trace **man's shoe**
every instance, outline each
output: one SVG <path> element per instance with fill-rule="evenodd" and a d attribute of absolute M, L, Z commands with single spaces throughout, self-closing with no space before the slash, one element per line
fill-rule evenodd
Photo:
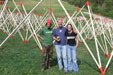
<path fill-rule="evenodd" d="M 68 72 L 73 72 L 70 70 L 68 70 Z"/>
<path fill-rule="evenodd" d="M 44 72 L 44 68 L 43 69 L 42 67 L 41 72 Z"/>
<path fill-rule="evenodd" d="M 64 73 L 67 74 L 69 72 L 66 70 L 64 70 Z"/>
<path fill-rule="evenodd" d="M 60 69 L 59 67 L 59 71 L 62 71 L 64 69 L 62 68 Z"/>
<path fill-rule="evenodd" d="M 52 67 L 48 66 L 48 70 L 49 69 Z"/>

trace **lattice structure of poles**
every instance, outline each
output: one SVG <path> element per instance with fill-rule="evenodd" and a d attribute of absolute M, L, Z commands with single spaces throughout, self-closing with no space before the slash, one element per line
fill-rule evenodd
<path fill-rule="evenodd" d="M 99 69 L 102 75 L 104 75 L 110 63 L 113 56 L 113 36 L 113 20 L 100 16 L 100 14 L 97 15 L 93 14 L 92 10 L 90 6 L 89 2 L 86 2 L 84 6 L 81 8 L 77 8 L 75 12 L 74 12 L 72 16 L 70 15 L 69 14 L 63 5 L 61 1 L 62 0 L 58 0 L 59 3 L 65 12 L 66 14 L 66 16 L 62 18 L 63 20 L 63 24 L 64 22 L 65 26 L 69 23 L 71 23 L 73 27 L 78 33 L 80 42 L 85 44 L 86 47 L 89 53 Z M 24 6 L 22 1 L 17 5 L 14 0 L 13 1 L 13 2 L 15 6 L 14 10 L 11 12 L 10 8 L 6 7 L 8 0 L 6 0 L 4 4 L 3 3 L 2 8 L 0 12 L 0 28 L 4 33 L 8 35 L 5 40 L 1 43 L 0 42 L 0 47 L 11 37 L 13 38 L 16 33 L 18 33 L 24 43 L 27 43 L 33 36 L 33 38 L 38 46 L 41 50 L 42 53 L 43 51 L 43 49 L 41 44 L 36 34 L 37 34 L 39 30 L 44 27 L 46 23 L 46 20 L 51 19 L 53 23 L 55 25 L 51 27 L 53 28 L 57 27 L 57 21 L 51 7 L 46 11 L 44 15 L 36 14 L 34 14 L 33 10 L 43 1 L 41 0 L 40 1 L 28 14 Z M 108 61 L 104 69 L 103 71 L 102 65 L 102 61 L 100 55 L 100 53 L 101 49 L 107 58 L 108 56 Z M 89 40 L 93 39 L 94 41 L 95 53 L 93 53 L 92 49 L 91 48 L 88 44 L 87 42 L 87 38 Z M 24 12 L 20 12 L 20 11 L 19 7 L 20 5 Z M 87 7 L 87 11 L 84 11 L 84 8 Z M 19 11 L 16 14 L 15 12 L 14 14 L 15 10 Z M 98 54 L 97 55 L 97 59 L 96 56 L 93 54 Z M 23 30 L 24 32 L 24 33 L 22 32 Z M 61 17 L 59 17 L 60 18 L 61 20 Z"/>
<path fill-rule="evenodd" d="M 68 17 L 74 28 L 74 30 L 75 28 L 78 33 L 80 37 L 83 41 L 85 45 L 88 50 L 88 51 L 97 65 L 102 75 L 106 74 L 105 73 L 106 69 L 106 67 L 103 72 L 102 65 L 100 57 L 99 45 L 100 47 L 99 43 L 100 45 L 98 38 L 97 38 L 94 24 L 92 16 L 92 14 L 89 2 L 86 2 L 85 6 L 89 7 L 88 8 L 89 17 L 90 21 L 90 28 L 91 26 L 93 36 L 95 43 L 96 50 L 98 59 L 96 59 L 94 55 L 86 42 L 83 37 L 80 33 L 80 32 L 77 28 L 75 24 L 69 15 L 65 8 L 60 0 L 58 0 L 59 3 L 65 12 Z M 108 62 L 106 66 L 107 68 L 109 63 L 110 63 L 113 53 L 113 52 L 110 53 L 112 54 L 111 57 L 110 57 Z"/>
<path fill-rule="evenodd" d="M 52 27 L 55 28 L 55 27 L 57 24 L 56 18 L 55 17 L 52 11 L 52 9 L 50 9 L 51 13 L 48 13 L 46 12 L 43 17 L 39 19 L 38 17 L 37 19 L 37 17 L 32 11 L 31 14 L 30 13 L 28 18 L 26 18 L 26 20 L 22 23 L 21 27 L 19 27 L 15 32 L 14 31 L 12 35 L 14 35 L 18 32 L 20 36 L 24 43 L 26 43 L 31 39 L 29 38 L 33 37 L 35 41 L 41 50 L 43 52 L 41 44 L 37 36 L 35 36 L 39 30 L 39 29 L 43 28 L 41 26 L 42 23 L 44 27 L 46 23 L 47 18 L 48 19 L 51 19 L 55 25 L 55 26 Z M 18 23 L 20 23 L 22 19 L 26 17 L 28 14 L 29 13 L 27 13 L 22 1 L 17 5 L 16 4 L 14 0 L 13 0 L 14 6 L 15 4 L 15 8 L 12 13 L 8 7 L 7 8 L 8 12 L 9 10 L 9 14 L 8 19 L 7 17 L 3 23 L 5 24 L 7 20 L 11 19 L 13 22 L 14 23 L 10 25 L 14 25 L 15 28 L 18 27 Z M 21 31 L 21 29 L 23 29 L 25 33 L 26 30 L 26 34 L 25 35 L 27 36 L 24 37 Z M 17 7 L 19 6 L 21 5 L 21 8 L 25 11 L 21 13 L 19 8 Z M 2 46 L 5 42 L 5 41 L 7 38 L 1 43 Z M 19 11 L 15 14 L 14 13 L 15 10 Z M 24 25 L 25 26 L 27 30 L 24 29 Z M 28 35 L 28 30 L 30 33 L 30 35 Z M 39 25 L 37 27 L 37 24 L 41 24 Z M 34 21 L 35 18 L 36 21 Z M 39 21 L 40 19 L 40 23 Z M 10 36 L 10 33 L 9 34 Z"/>
<path fill-rule="evenodd" d="M 34 7 L 25 17 L 24 19 L 23 17 L 23 19 L 15 29 L 9 34 L 6 38 L 0 45 L 0 47 L 5 43 L 14 32 L 19 30 L 22 24 L 23 22 L 24 24 L 24 22 L 35 9 L 41 4 L 42 0 L 40 0 Z M 39 43 L 39 47 L 43 53 L 43 49 Z M 38 37 L 36 35 L 36 33 L 34 33 L 34 37 Z M 38 42 L 40 41 L 36 38 L 37 42 Z M 34 29 L 33 32 L 35 32 Z"/>
<path fill-rule="evenodd" d="M 0 13 L 0 19 L 1 17 L 2 16 L 5 9 L 8 2 L 8 0 L 5 0 L 4 5 L 3 3 L 3 8 L 1 9 L 2 11 Z"/>
<path fill-rule="evenodd" d="M 8 14 L 7 17 L 4 18 L 3 22 L 1 23 L 0 28 L 3 27 L 2 29 L 3 29 L 4 33 L 7 34 L 8 33 L 9 35 L 10 31 L 9 30 L 12 30 L 11 28 L 15 28 L 17 25 L 15 26 L 15 25 L 13 21 L 15 18 L 14 18 L 14 12 L 16 9 L 15 7 L 14 10 L 11 12 L 10 9 L 8 8 L 8 6 L 6 8 L 8 12 Z M 5 29 L 4 26 L 7 28 L 7 31 Z M 12 35 L 10 37 L 14 37 Z M 11 22 L 12 22 L 12 23 Z M 8 23 L 8 24 L 7 24 Z M 12 26 L 12 27 L 11 27 Z M 9 27 L 10 27 L 10 28 Z M 8 28 L 9 28 L 9 29 Z"/>

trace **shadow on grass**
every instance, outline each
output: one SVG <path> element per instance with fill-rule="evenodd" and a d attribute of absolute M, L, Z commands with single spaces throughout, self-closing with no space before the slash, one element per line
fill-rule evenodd
<path fill-rule="evenodd" d="M 78 67 L 81 63 L 81 62 L 78 58 L 77 61 Z"/>
<path fill-rule="evenodd" d="M 86 61 L 83 62 L 85 63 L 94 70 L 100 73 L 99 69 L 94 65 L 93 65 L 90 63 Z"/>
<path fill-rule="evenodd" d="M 57 60 L 57 58 L 53 58 L 51 66 L 53 67 L 54 66 L 58 65 Z M 79 66 L 81 63 L 81 62 L 78 58 L 77 63 Z M 63 64 L 63 63 L 62 62 L 62 64 Z"/>
<path fill-rule="evenodd" d="M 57 58 L 53 58 L 51 66 L 52 66 L 52 67 L 57 65 L 58 63 L 57 62 Z"/>
<path fill-rule="evenodd" d="M 109 68 L 113 65 L 113 61 L 111 62 L 110 63 L 106 71 L 109 69 L 111 69 Z"/>

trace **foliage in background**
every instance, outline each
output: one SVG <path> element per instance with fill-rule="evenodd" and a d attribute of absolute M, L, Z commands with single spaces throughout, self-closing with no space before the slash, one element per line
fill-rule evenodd
<path fill-rule="evenodd" d="M 62 0 L 65 1 L 71 4 L 76 6 L 81 7 L 87 2 L 85 1 L 89 1 L 91 5 L 93 12 L 98 14 L 99 13 L 100 13 L 104 16 L 108 17 L 113 18 L 113 0 Z"/>

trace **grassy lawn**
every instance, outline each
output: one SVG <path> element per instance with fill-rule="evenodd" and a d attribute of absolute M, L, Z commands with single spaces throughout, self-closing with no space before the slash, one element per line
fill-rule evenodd
<path fill-rule="evenodd" d="M 18 34 L 16 34 L 14 38 L 10 38 L 2 47 L 1 49 L 0 47 L 0 75 L 64 75 L 64 71 L 59 72 L 58 70 L 57 59 L 55 49 L 54 50 L 53 59 L 52 68 L 50 70 L 46 70 L 46 71 L 42 73 L 40 70 L 41 70 L 42 54 L 40 51 L 40 50 L 33 39 L 32 39 L 26 44 L 23 43 Z M 79 46 L 77 50 L 77 56 L 79 67 L 79 75 L 98 75 L 100 74 L 98 69 L 96 65 L 92 59 L 85 46 L 84 45 L 79 43 Z M 90 47 L 91 47 L 94 54 L 95 56 L 96 54 L 96 53 L 94 45 L 94 40 L 90 40 L 92 41 L 87 41 Z M 102 67 L 104 67 L 108 59 L 108 57 L 107 59 L 101 51 L 100 51 L 102 62 L 104 66 Z M 106 73 L 106 75 L 110 75 L 113 73 L 112 69 L 113 71 L 112 65 L 113 67 L 113 61 L 112 61 L 109 68 L 108 69 Z M 2 32 L 0 30 L 0 43 L 6 35 Z M 75 73 L 70 73 L 67 75 L 75 75 Z"/>
<path fill-rule="evenodd" d="M 24 44 L 20 38 L 18 34 L 16 34 L 14 38 L 10 38 L 0 49 L 0 75 L 64 75 L 64 71 L 59 72 L 58 69 L 57 59 L 55 49 L 54 50 L 53 59 L 52 68 L 50 70 L 46 70 L 46 71 L 42 73 L 41 70 L 42 56 L 42 52 L 41 54 L 40 50 L 33 39 L 31 39 L 28 43 Z M 77 50 L 77 56 L 79 67 L 79 75 L 100 75 L 99 69 L 98 68 L 88 52 L 85 46 L 84 45 L 79 43 L 79 46 Z M 51 0 L 52 2 L 52 6 L 51 4 L 55 16 L 65 16 L 64 12 L 58 3 L 57 0 Z M 49 1 L 47 0 L 43 0 L 43 3 L 33 12 L 42 14 L 46 11 L 43 10 L 46 9 L 49 7 Z M 25 6 L 25 8 L 27 9 L 28 13 L 39 0 L 21 0 Z M 95 46 L 93 38 L 91 41 L 87 41 L 87 42 L 95 56 L 97 59 L 97 56 Z M 73 13 L 76 9 L 77 8 L 65 2 L 63 2 L 63 3 L 68 11 L 70 12 L 68 13 Z M 108 60 L 108 57 L 107 59 L 101 50 L 100 53 L 103 67 L 103 70 Z M 106 75 L 112 75 L 113 73 L 113 61 L 111 61 L 111 63 L 106 73 Z M 1 31 L 0 32 L 0 42 L 1 42 L 5 39 L 6 35 Z M 14 6 L 11 1 L 8 4 L 8 5 L 12 11 L 14 8 Z M 75 73 L 71 72 L 73 73 L 68 73 L 68 75 L 76 75 L 76 73 Z M 19 4 L 20 0 L 15 0 L 17 4 L 18 2 Z"/>
<path fill-rule="evenodd" d="M 65 16 L 63 9 L 62 9 L 57 0 L 51 0 L 51 7 L 56 17 L 57 16 Z M 24 6 L 25 6 L 25 7 L 28 13 L 35 5 L 36 5 L 39 0 L 15 0 L 18 5 L 20 1 L 22 1 Z M 35 13 L 44 14 L 46 11 L 46 9 L 47 11 L 49 7 L 50 9 L 49 0 L 43 0 L 43 1 L 40 6 L 35 9 L 34 11 Z M 74 12 L 76 9 L 76 7 L 72 5 L 70 5 L 66 2 L 63 2 L 64 6 L 65 6 L 69 13 L 74 13 Z M 9 1 L 8 5 L 11 10 L 13 10 L 14 9 L 14 5 L 12 1 Z M 22 10 L 21 7 L 20 8 L 19 6 L 20 10 Z M 68 10 L 68 8 L 69 8 L 69 9 Z"/>

